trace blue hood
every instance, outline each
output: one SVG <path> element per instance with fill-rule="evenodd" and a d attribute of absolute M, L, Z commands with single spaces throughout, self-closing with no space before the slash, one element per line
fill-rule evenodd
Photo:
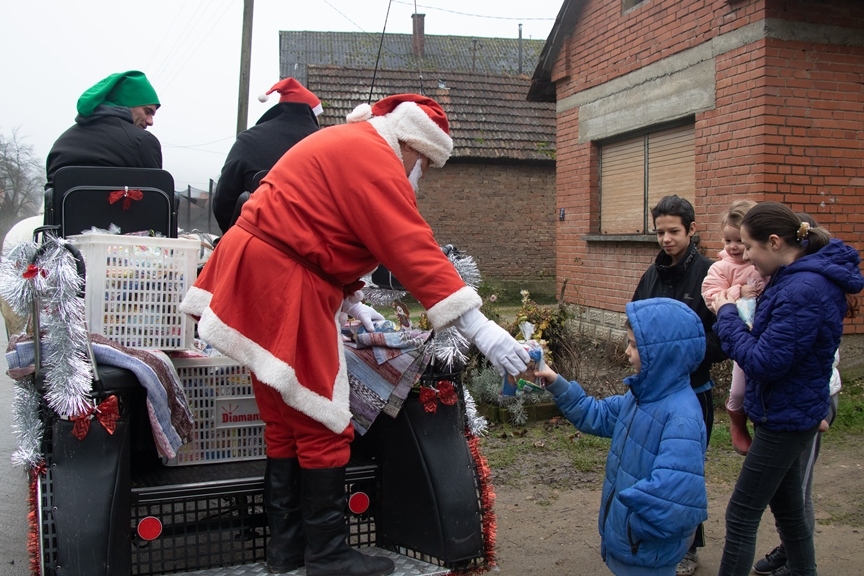
<path fill-rule="evenodd" d="M 800 258 L 781 270 L 780 274 L 805 271 L 817 273 L 827 278 L 839 286 L 845 293 L 856 294 L 864 289 L 864 279 L 860 271 L 860 258 L 857 250 L 837 239 L 832 239 L 827 246 L 814 253 Z"/>
<path fill-rule="evenodd" d="M 641 364 L 640 373 L 624 379 L 639 402 L 652 402 L 663 398 L 676 391 L 690 387 L 690 373 L 696 369 L 704 358 L 706 346 L 704 327 L 698 315 L 682 302 L 667 298 L 653 298 L 626 304 L 626 314 L 634 333 Z"/>

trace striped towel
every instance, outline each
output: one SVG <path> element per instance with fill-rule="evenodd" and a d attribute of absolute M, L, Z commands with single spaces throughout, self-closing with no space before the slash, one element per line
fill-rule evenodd
<path fill-rule="evenodd" d="M 135 374 L 141 384 L 147 391 L 147 409 L 156 446 L 160 456 L 171 459 L 176 456 L 177 449 L 183 444 L 191 441 L 193 432 L 193 417 L 177 372 L 167 355 L 160 351 L 149 351 L 127 348 L 108 340 L 101 335 L 91 334 L 91 340 L 97 365 L 102 364 L 128 369 Z M 6 353 L 6 358 L 10 371 L 31 366 L 34 362 L 34 348 L 32 340 L 17 342 L 12 350 Z"/>

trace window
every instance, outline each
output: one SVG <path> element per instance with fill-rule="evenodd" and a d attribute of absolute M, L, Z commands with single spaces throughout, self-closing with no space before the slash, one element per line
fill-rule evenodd
<path fill-rule="evenodd" d="M 623 0 L 623 10 L 625 11 L 636 6 L 644 1 L 645 0 Z"/>
<path fill-rule="evenodd" d="M 693 123 L 642 134 L 637 136 L 600 145 L 600 230 L 602 234 L 649 234 L 653 227 L 650 211 L 663 196 L 675 194 L 694 202 L 695 196 L 695 131 Z"/>

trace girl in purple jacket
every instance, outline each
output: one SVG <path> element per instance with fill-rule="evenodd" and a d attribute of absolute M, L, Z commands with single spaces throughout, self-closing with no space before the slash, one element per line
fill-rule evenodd
<path fill-rule="evenodd" d="M 840 342 L 847 305 L 846 295 L 860 292 L 864 286 L 858 251 L 829 236 L 824 228 L 812 228 L 785 205 L 774 202 L 762 202 L 751 209 L 744 218 L 740 229 L 746 256 L 761 274 L 772 279 L 759 299 L 752 330 L 740 319 L 735 305 L 722 294 L 715 299 L 718 321 L 714 328 L 724 351 L 740 365 L 746 376 L 744 409 L 754 425 L 755 434 L 726 511 L 726 540 L 719 575 L 749 575 L 755 552 L 756 536 L 762 513 L 769 504 L 776 519 L 792 575 L 808 576 L 817 574 L 812 530 L 806 523 L 802 487 L 804 474 L 799 455 L 810 444 L 828 410 L 830 378 L 834 354 Z"/>

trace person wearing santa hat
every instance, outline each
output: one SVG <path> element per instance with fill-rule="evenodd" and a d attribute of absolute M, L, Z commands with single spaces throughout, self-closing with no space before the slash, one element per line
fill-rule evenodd
<path fill-rule="evenodd" d="M 381 263 L 395 274 L 424 307 L 434 330 L 454 326 L 503 373 L 518 374 L 530 359 L 522 345 L 479 311 L 482 301 L 474 289 L 466 286 L 435 240 L 431 228 L 419 213 L 413 185 L 429 166 L 442 167 L 453 149 L 446 113 L 436 101 L 416 94 L 398 94 L 354 110 L 345 124 L 318 131 L 297 143 L 275 164 L 243 209 L 236 225 L 225 234 L 182 303 L 181 310 L 199 319 L 200 336 L 219 351 L 250 367 L 254 391 L 263 422 L 267 457 L 265 500 L 270 530 L 267 561 L 270 572 L 285 572 L 305 564 L 308 576 L 389 574 L 395 568 L 389 559 L 364 555 L 346 545 L 344 478 L 354 432 L 349 405 L 349 384 L 338 316 L 344 310 L 371 330 L 382 316 L 363 303 L 358 280 Z"/>
<path fill-rule="evenodd" d="M 72 127 L 67 130 L 57 139 L 48 155 L 46 166 L 47 180 L 46 189 L 52 187 L 54 175 L 59 168 L 70 166 L 96 166 L 146 168 L 162 168 L 161 146 L 157 138 L 145 130 L 153 124 L 153 117 L 160 105 L 157 94 L 143 72 L 137 71 L 126 71 L 108 76 L 83 93 L 77 103 L 78 114 Z"/>
<path fill-rule="evenodd" d="M 276 92 L 280 95 L 279 102 L 265 113 L 254 126 L 240 133 L 228 154 L 213 196 L 213 213 L 223 233 L 231 226 L 238 200 L 243 192 L 252 192 L 253 178 L 257 172 L 269 170 L 289 148 L 319 128 L 317 117 L 323 110 L 320 100 L 310 91 L 292 77 L 287 77 L 274 85 L 267 93 L 259 96 L 259 101 L 266 102 L 269 94 Z"/>

